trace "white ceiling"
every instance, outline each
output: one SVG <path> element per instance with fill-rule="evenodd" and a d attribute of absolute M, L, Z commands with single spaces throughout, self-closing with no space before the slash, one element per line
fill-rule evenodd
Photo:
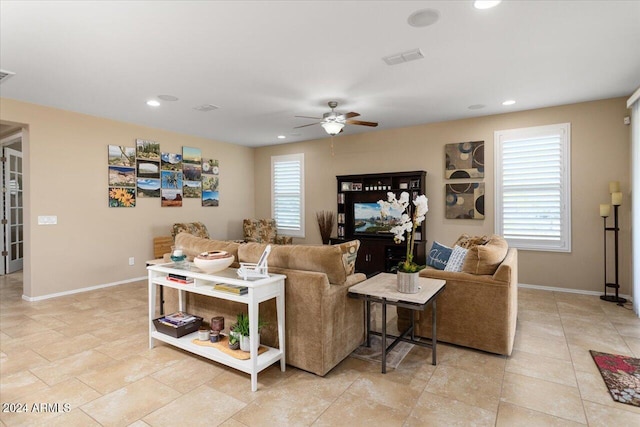
<path fill-rule="evenodd" d="M 17 73 L 0 85 L 0 96 L 248 146 L 259 146 L 328 137 L 320 126 L 292 128 L 314 122 L 294 115 L 321 116 L 328 100 L 339 100 L 338 112 L 356 111 L 362 115 L 357 119 L 380 122 L 378 129 L 347 125 L 344 134 L 348 134 L 629 95 L 640 86 L 640 1 L 504 1 L 492 10 L 476 10 L 470 1 L 0 1 L 0 68 Z M 425 7 L 440 11 L 440 20 L 434 25 L 418 29 L 407 24 L 409 14 Z M 421 50 L 426 58 L 390 67 L 381 57 L 417 48 Z M 180 98 L 151 109 L 144 102 L 163 93 Z M 221 107 L 209 113 L 192 109 L 205 103 Z M 511 98 L 518 102 L 507 108 L 500 103 Z M 487 105 L 482 110 L 469 110 L 474 103 Z"/>

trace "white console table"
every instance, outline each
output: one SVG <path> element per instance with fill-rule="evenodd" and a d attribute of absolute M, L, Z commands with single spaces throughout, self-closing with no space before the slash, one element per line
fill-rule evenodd
<path fill-rule="evenodd" d="M 149 326 L 149 348 L 154 348 L 154 340 L 161 341 L 206 358 L 250 374 L 252 391 L 257 391 L 257 374 L 279 360 L 283 373 L 285 369 L 285 328 L 284 283 L 286 276 L 277 274 L 270 274 L 268 278 L 253 280 L 242 280 L 237 277 L 236 269 L 228 269 L 212 274 L 204 273 L 191 263 L 187 263 L 185 268 L 177 268 L 174 263 L 148 266 Z M 185 311 L 185 293 L 189 292 L 247 304 L 250 324 L 250 359 L 246 360 L 237 359 L 212 347 L 195 345 L 192 340 L 197 337 L 197 331 L 179 338 L 175 338 L 157 331 L 153 322 L 156 312 L 157 291 L 158 287 L 169 287 L 179 290 L 179 310 Z M 258 356 L 258 333 L 259 303 L 272 298 L 276 298 L 279 349 L 268 347 L 266 351 Z M 214 285 L 219 283 L 246 286 L 249 292 L 244 295 L 237 295 L 232 293 L 214 290 Z M 187 284 L 177 283 L 166 279 L 169 273 L 177 274 L 193 278 L 195 282 Z"/>

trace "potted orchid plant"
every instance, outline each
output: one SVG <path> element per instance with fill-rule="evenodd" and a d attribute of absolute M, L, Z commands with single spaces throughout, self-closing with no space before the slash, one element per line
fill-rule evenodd
<path fill-rule="evenodd" d="M 381 209 L 381 215 L 384 217 L 389 216 L 392 209 L 395 212 L 401 212 L 400 223 L 389 229 L 394 235 L 394 242 L 399 243 L 406 241 L 407 250 L 405 260 L 398 265 L 398 291 L 406 293 L 414 293 L 418 292 L 418 272 L 425 267 L 414 262 L 413 256 L 416 228 L 425 220 L 428 209 L 428 198 L 424 195 L 420 195 L 413 200 L 413 204 L 415 207 L 411 213 L 408 209 L 410 205 L 409 196 L 408 192 L 402 192 L 398 200 L 393 192 L 387 192 L 388 201 L 380 200 L 378 203 Z"/>

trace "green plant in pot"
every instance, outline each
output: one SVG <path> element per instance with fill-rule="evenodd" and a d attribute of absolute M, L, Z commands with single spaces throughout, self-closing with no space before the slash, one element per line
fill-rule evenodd
<path fill-rule="evenodd" d="M 250 336 L 249 325 L 249 315 L 242 313 L 237 315 L 237 322 L 235 327 L 234 332 L 240 336 L 239 340 L 240 342 L 240 349 L 244 351 L 250 351 L 249 336 Z M 267 324 L 259 318 L 258 323 L 258 333 Z M 258 334 L 258 342 L 261 340 Z"/>
<path fill-rule="evenodd" d="M 237 350 L 239 348 L 240 344 L 239 339 L 240 335 L 235 332 L 234 328 L 233 326 L 230 330 L 229 339 L 229 343 L 228 341 L 229 348 L 233 350 Z"/>

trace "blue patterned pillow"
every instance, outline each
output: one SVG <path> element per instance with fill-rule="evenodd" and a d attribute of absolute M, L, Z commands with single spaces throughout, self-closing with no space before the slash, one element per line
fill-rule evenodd
<path fill-rule="evenodd" d="M 444 270 L 454 272 L 461 272 L 468 250 L 457 245 L 455 245 L 452 251 L 447 264 Z"/>
<path fill-rule="evenodd" d="M 427 265 L 440 270 L 444 270 L 450 257 L 453 249 L 443 245 L 436 241 L 435 241 L 432 246 L 427 257 Z"/>

